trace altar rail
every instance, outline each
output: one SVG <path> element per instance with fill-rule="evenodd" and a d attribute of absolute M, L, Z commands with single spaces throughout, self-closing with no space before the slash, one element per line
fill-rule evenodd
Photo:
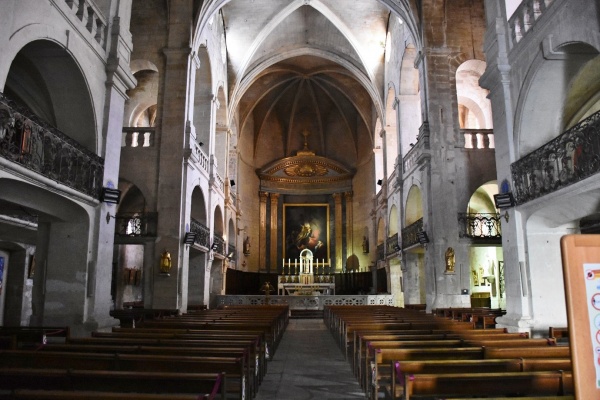
<path fill-rule="evenodd" d="M 308 296 L 295 295 L 277 296 L 275 295 L 269 296 L 269 304 L 276 305 L 288 305 L 291 310 L 323 310 L 325 306 L 338 305 L 353 305 L 357 306 L 372 305 L 381 305 L 394 306 L 394 300 L 393 295 L 336 295 Z M 265 304 L 266 295 L 218 295 L 216 297 L 218 306 L 243 305 L 261 305 Z"/>

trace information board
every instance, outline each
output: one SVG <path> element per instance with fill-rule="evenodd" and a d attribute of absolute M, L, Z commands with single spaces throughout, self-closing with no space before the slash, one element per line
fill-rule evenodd
<path fill-rule="evenodd" d="M 561 238 L 561 248 L 570 344 L 574 378 L 575 394 L 576 399 L 600 399 L 600 235 L 567 235 Z"/>

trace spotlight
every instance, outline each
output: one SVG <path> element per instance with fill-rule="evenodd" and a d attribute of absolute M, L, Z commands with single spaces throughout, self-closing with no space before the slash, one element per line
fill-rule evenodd
<path fill-rule="evenodd" d="M 401 250 L 401 248 L 397 243 L 394 247 L 394 251 L 395 251 L 397 252 Z"/>
<path fill-rule="evenodd" d="M 429 243 L 429 239 L 427 233 L 424 231 L 420 231 L 418 232 L 417 233 L 417 237 L 420 244 L 424 244 Z"/>
<path fill-rule="evenodd" d="M 202 146 L 205 144 L 202 142 L 197 143 L 200 145 L 198 146 Z"/>
<path fill-rule="evenodd" d="M 381 186 L 383 182 L 382 179 L 378 179 L 380 180 L 377 180 L 377 185 Z"/>
<path fill-rule="evenodd" d="M 100 200 L 103 202 L 110 204 L 119 204 L 120 197 L 121 191 L 117 189 L 111 188 L 103 187 L 101 193 Z"/>
<path fill-rule="evenodd" d="M 218 245 L 217 243 L 213 243 L 211 247 L 211 250 L 216 251 L 218 249 Z"/>
<path fill-rule="evenodd" d="M 230 181 L 230 185 L 231 187 L 235 186 L 235 180 L 231 179 Z"/>
<path fill-rule="evenodd" d="M 184 240 L 184 244 L 189 245 L 193 245 L 195 242 L 197 235 L 197 233 L 195 232 L 186 232 L 185 235 Z"/>
<path fill-rule="evenodd" d="M 505 192 L 507 193 L 503 193 L 494 195 L 494 200 L 496 208 L 501 209 L 501 208 L 505 208 L 514 207 L 516 204 L 514 197 L 512 193 L 513 192 Z"/>

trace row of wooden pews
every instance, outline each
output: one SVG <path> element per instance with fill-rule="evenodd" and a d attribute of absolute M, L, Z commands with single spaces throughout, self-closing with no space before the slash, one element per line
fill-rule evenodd
<path fill-rule="evenodd" d="M 0 350 L 0 399 L 137 399 L 141 400 L 182 399 L 231 399 L 242 400 L 254 398 L 267 370 L 267 360 L 274 352 L 287 326 L 289 311 L 287 306 L 236 306 L 213 310 L 198 310 L 182 315 L 170 315 L 150 320 L 139 321 L 135 327 L 115 327 L 109 332 L 95 332 L 89 337 L 67 337 L 61 344 L 55 341 L 37 342 Z"/>
<path fill-rule="evenodd" d="M 569 346 L 558 342 L 552 337 L 537 339 L 531 338 L 525 333 L 508 333 L 503 329 L 481 326 L 476 330 L 476 322 L 471 318 L 462 318 L 463 314 L 485 314 L 484 310 L 462 310 L 461 316 L 428 314 L 416 309 L 407 309 L 384 306 L 329 306 L 324 313 L 325 322 L 331 332 L 337 339 L 364 391 L 370 399 L 452 398 L 473 397 L 513 398 L 517 396 L 568 399 L 573 397 L 574 390 Z"/>

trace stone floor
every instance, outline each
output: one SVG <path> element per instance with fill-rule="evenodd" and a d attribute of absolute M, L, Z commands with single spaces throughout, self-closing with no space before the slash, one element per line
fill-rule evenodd
<path fill-rule="evenodd" d="M 350 364 L 344 360 L 344 356 L 331 334 L 326 328 L 322 320 L 314 319 L 298 319 L 291 320 L 275 355 L 269 363 L 267 375 L 260 386 L 255 400 L 298 400 L 317 399 L 321 400 L 330 399 L 365 399 L 365 396 L 351 370 Z"/>

